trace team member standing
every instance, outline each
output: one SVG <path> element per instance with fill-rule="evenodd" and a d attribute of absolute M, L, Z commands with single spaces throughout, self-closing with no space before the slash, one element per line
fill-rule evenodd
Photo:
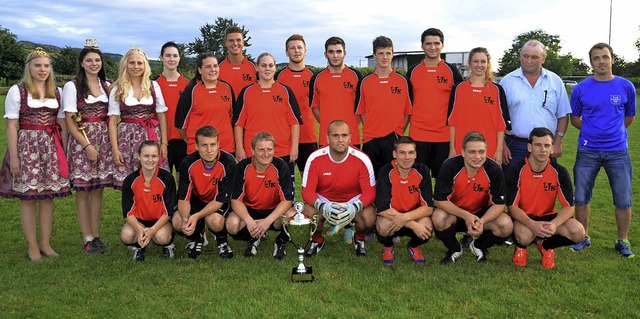
<path fill-rule="evenodd" d="M 232 86 L 235 97 L 237 99 L 239 92 L 245 87 L 255 82 L 256 67 L 252 61 L 250 61 L 248 57 L 244 55 L 243 50 L 245 44 L 243 30 L 235 26 L 231 26 L 225 30 L 225 46 L 228 52 L 227 56 L 219 63 L 220 71 L 220 79 L 228 83 Z"/>
<path fill-rule="evenodd" d="M 296 162 L 298 169 L 302 173 L 309 155 L 314 151 L 318 149 L 316 126 L 317 122 L 310 107 L 309 100 L 309 88 L 310 80 L 314 74 L 305 64 L 306 48 L 306 44 L 304 39 L 301 35 L 295 34 L 288 38 L 285 44 L 286 54 L 289 59 L 288 65 L 284 68 L 275 73 L 275 79 L 279 82 L 291 88 L 294 93 L 300 109 L 301 117 L 303 122 L 300 126 L 300 135 L 298 149 L 298 158 Z"/>
<path fill-rule="evenodd" d="M 115 165 L 114 172 L 114 185 L 115 189 L 121 189 L 124 178 L 139 167 L 139 161 L 135 155 L 136 151 L 144 140 L 154 140 L 161 143 L 161 162 L 160 167 L 168 170 L 167 153 L 168 144 L 167 133 L 167 125 L 165 113 L 167 109 L 160 88 L 156 82 L 149 79 L 150 71 L 147 55 L 138 48 L 132 48 L 124 55 L 119 64 L 119 72 L 118 79 L 110 88 L 108 116 L 109 116 L 108 128 L 111 147 Z M 120 116 L 120 123 L 117 122 Z"/>
<path fill-rule="evenodd" d="M 554 134 L 546 128 L 536 128 L 530 133 L 528 149 L 531 154 L 517 165 L 511 167 L 507 173 L 507 204 L 509 212 L 514 221 L 513 230 L 516 246 L 513 258 L 513 263 L 518 266 L 526 266 L 527 260 L 527 248 L 534 240 L 538 239 L 537 246 L 542 255 L 542 265 L 549 269 L 555 266 L 554 255 L 554 248 L 565 246 L 582 241 L 584 234 L 584 228 L 578 221 L 572 218 L 574 210 L 571 180 L 567 170 L 556 162 L 550 160 L 550 156 L 553 151 L 553 140 Z M 556 212 L 556 197 L 562 207 Z"/>
<path fill-rule="evenodd" d="M 146 140 L 141 143 L 138 153 L 141 165 L 140 169 L 129 174 L 125 179 L 122 189 L 122 208 L 125 221 L 121 231 L 121 239 L 123 243 L 134 247 L 134 254 L 133 259 L 137 261 L 144 261 L 146 248 L 152 241 L 159 245 L 163 246 L 163 258 L 174 258 L 173 230 L 170 220 L 176 204 L 176 183 L 171 173 L 158 167 L 160 147 L 156 141 Z"/>
<path fill-rule="evenodd" d="M 395 261 L 393 237 L 402 235 L 410 237 L 407 247 L 414 263 L 424 263 L 425 259 L 419 246 L 427 242 L 431 236 L 432 224 L 430 216 L 433 211 L 433 206 L 431 180 L 428 169 L 424 164 L 416 162 L 416 144 L 410 137 L 402 136 L 395 140 L 393 154 L 394 160 L 382 167 L 378 178 L 376 190 L 376 206 L 378 218 L 376 222 L 378 239 L 384 247 L 382 259 L 385 264 L 390 265 Z"/>
<path fill-rule="evenodd" d="M 388 37 L 380 36 L 373 41 L 373 52 L 376 63 L 374 71 L 369 75 L 363 78 L 360 83 L 360 94 L 356 108 L 356 113 L 363 124 L 363 141 L 362 150 L 371 160 L 376 178 L 381 167 L 393 159 L 394 142 L 399 136 L 403 136 L 412 111 L 410 88 L 408 81 L 403 75 L 396 73 L 392 66 L 393 52 L 393 43 Z"/>
<path fill-rule="evenodd" d="M 605 169 L 612 192 L 618 233 L 618 239 L 614 247 L 623 257 L 634 257 L 628 238 L 632 212 L 632 167 L 629 153 L 627 128 L 633 123 L 636 113 L 636 92 L 631 82 L 612 73 L 613 51 L 609 44 L 599 43 L 590 48 L 589 54 L 594 76 L 576 85 L 571 95 L 571 124 L 580 130 L 574 172 L 576 192 L 576 217 L 583 225 L 587 234 L 589 229 L 590 201 L 595 181 L 601 167 Z M 590 245 L 590 238 L 586 236 L 582 242 L 572 246 L 575 251 Z"/>
<path fill-rule="evenodd" d="M 353 135 L 352 142 L 356 148 L 360 148 L 360 136 L 358 119 L 355 114 L 355 110 L 356 100 L 359 95 L 359 84 L 362 77 L 360 72 L 344 64 L 344 60 L 347 54 L 344 40 L 338 37 L 330 37 L 325 43 L 325 50 L 324 55 L 328 62 L 328 67 L 313 76 L 310 83 L 309 94 L 310 103 L 314 115 L 316 119 L 320 124 L 320 137 L 319 142 L 321 146 L 327 146 L 324 136 L 327 136 L 327 127 L 332 121 L 340 119 L 348 123 Z"/>
<path fill-rule="evenodd" d="M 235 158 L 231 154 L 219 149 L 217 130 L 210 126 L 203 126 L 195 132 L 197 151 L 190 154 L 184 159 L 180 166 L 179 171 L 183 178 L 179 181 L 178 196 L 178 214 L 174 216 L 172 221 L 174 229 L 188 238 L 190 241 L 185 248 L 189 250 L 188 256 L 195 259 L 201 254 L 205 239 L 205 223 L 215 236 L 217 242 L 220 258 L 229 259 L 233 257 L 233 253 L 227 241 L 227 235 L 225 227 L 225 218 L 228 214 L 233 182 L 233 176 L 236 164 Z"/>
<path fill-rule="evenodd" d="M 216 56 L 212 53 L 201 53 L 196 59 L 196 70 L 194 78 L 185 89 L 185 93 L 180 96 L 174 124 L 187 144 L 187 153 L 196 152 L 195 131 L 204 126 L 211 125 L 217 129 L 220 149 L 233 154 L 235 150 L 232 123 L 233 106 L 235 100 L 231 86 L 227 83 L 219 79 L 220 69 Z"/>
<path fill-rule="evenodd" d="M 293 216 L 292 204 L 294 197 L 294 185 L 287 163 L 280 158 L 274 156 L 276 142 L 271 134 L 264 132 L 259 132 L 252 137 L 253 156 L 246 158 L 239 162 L 236 168 L 233 196 L 231 202 L 232 211 L 229 216 L 226 223 L 229 233 L 237 239 L 246 239 L 248 243 L 244 254 L 247 258 L 257 255 L 257 248 L 261 241 L 266 235 L 267 230 L 272 229 L 281 230 L 275 241 L 273 257 L 277 259 L 283 259 L 286 253 L 286 244 L 289 238 L 282 228 L 281 216 L 285 215 L 289 217 Z"/>
<path fill-rule="evenodd" d="M 70 134 L 67 156 L 70 170 L 70 179 L 76 192 L 76 212 L 83 239 L 83 250 L 88 253 L 102 253 L 108 246 L 99 237 L 99 233 L 103 202 L 103 188 L 112 186 L 114 163 L 108 138 L 107 121 L 109 83 L 106 79 L 103 63 L 103 56 L 94 39 L 88 39 L 84 47 L 80 52 L 78 58 L 77 71 L 75 79 L 65 84 L 62 94 L 67 126 Z"/>
<path fill-rule="evenodd" d="M 450 128 L 450 144 L 449 158 L 461 153 L 462 140 L 469 131 L 477 131 L 487 138 L 487 154 L 501 166 L 505 131 L 510 129 L 510 121 L 506 99 L 504 91 L 500 85 L 493 83 L 493 73 L 491 65 L 491 57 L 486 48 L 478 47 L 471 50 L 469 54 L 469 63 L 472 73 L 468 80 L 455 85 L 452 91 L 449 108 L 448 124 Z"/>
<path fill-rule="evenodd" d="M 158 77 L 154 79 L 160 88 L 167 108 L 166 115 L 168 146 L 168 163 L 170 171 L 173 172 L 174 168 L 177 170 L 182 160 L 187 154 L 187 145 L 174 125 L 178 101 L 181 94 L 189 82 L 189 80 L 178 72 L 178 67 L 181 59 L 179 49 L 176 43 L 172 42 L 167 42 L 162 46 L 160 55 L 163 65 L 163 71 Z"/>
<path fill-rule="evenodd" d="M 437 238 L 441 240 L 448 250 L 441 263 L 446 264 L 455 262 L 462 254 L 462 245 L 455 239 L 456 232 L 465 232 L 470 235 L 479 237 L 472 241 L 469 246 L 478 262 L 487 262 L 488 248 L 497 243 L 503 242 L 512 232 L 513 225 L 511 220 L 504 212 L 506 190 L 504 178 L 501 168 L 496 162 L 486 157 L 486 140 L 480 133 L 473 131 L 464 136 L 462 143 L 462 154 L 451 158 L 444 162 L 437 179 L 434 194 L 435 207 L 432 218 Z"/>
<path fill-rule="evenodd" d="M 429 28 L 421 34 L 421 44 L 425 57 L 423 61 L 409 69 L 407 76 L 411 85 L 413 96 L 413 111 L 410 123 L 409 136 L 415 140 L 417 145 L 417 161 L 427 165 L 431 171 L 431 176 L 437 177 L 442 164 L 449 154 L 450 131 L 447 125 L 447 113 L 450 97 L 450 93 L 454 85 L 464 80 L 456 67 L 444 61 L 441 57 L 444 41 L 444 35 L 439 29 Z"/>
<path fill-rule="evenodd" d="M 318 229 L 313 235 L 312 242 L 306 253 L 307 257 L 315 255 L 324 247 L 324 239 L 322 235 L 323 221 L 336 213 L 332 208 L 337 206 L 342 208 L 343 213 L 347 214 L 350 219 L 343 222 L 347 225 L 352 219 L 355 223 L 355 231 L 354 242 L 356 255 L 363 256 L 367 254 L 365 243 L 366 233 L 372 230 L 375 225 L 376 219 L 375 209 L 372 205 L 375 199 L 375 189 L 376 183 L 371 162 L 364 153 L 350 146 L 351 142 L 350 124 L 342 120 L 335 120 L 328 125 L 327 141 L 329 145 L 314 152 L 309 158 L 303 174 L 302 184 L 302 196 L 305 202 L 305 214 L 308 216 L 319 215 Z"/>
<path fill-rule="evenodd" d="M 60 97 L 60 91 L 55 86 L 49 55 L 39 47 L 26 56 L 23 81 L 9 89 L 5 102 L 7 152 L 1 170 L 0 196 L 20 199 L 20 218 L 23 231 L 28 244 L 28 259 L 33 262 L 40 262 L 43 254 L 47 257 L 58 257 L 50 243 L 54 217 L 54 203 L 53 198 L 69 196 L 68 165 L 64 150 L 67 142 L 67 129 Z M 40 245 L 37 240 L 37 232 L 38 222 L 40 227 Z"/>

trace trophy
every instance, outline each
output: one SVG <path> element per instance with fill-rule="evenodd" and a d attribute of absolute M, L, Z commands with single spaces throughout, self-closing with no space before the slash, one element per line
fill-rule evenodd
<path fill-rule="evenodd" d="M 80 112 L 76 112 L 78 113 L 74 114 L 71 116 L 75 123 L 76 122 L 78 126 L 78 129 L 82 134 L 85 138 L 88 143 L 90 143 L 90 142 L 85 131 L 86 127 L 82 122 L 82 116 Z"/>
<path fill-rule="evenodd" d="M 296 213 L 290 220 L 283 214 L 282 219 L 283 228 L 285 232 L 289 237 L 294 246 L 297 250 L 299 263 L 297 267 L 293 267 L 291 277 L 292 282 L 311 282 L 315 279 L 312 273 L 312 267 L 306 267 L 303 262 L 305 250 L 311 240 L 311 237 L 317 228 L 318 222 L 317 216 L 315 215 L 310 219 L 305 216 L 302 212 L 304 209 L 304 204 L 299 202 L 294 205 Z"/>

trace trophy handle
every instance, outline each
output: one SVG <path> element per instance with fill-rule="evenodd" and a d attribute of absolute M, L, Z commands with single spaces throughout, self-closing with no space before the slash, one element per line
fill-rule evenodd
<path fill-rule="evenodd" d="M 283 214 L 281 217 L 282 221 L 282 227 L 284 231 L 287 235 L 289 239 L 289 241 L 291 241 L 291 237 L 287 229 L 287 223 L 288 219 L 286 215 Z"/>
<path fill-rule="evenodd" d="M 313 215 L 311 224 L 312 226 L 311 232 L 312 236 L 316 231 L 318 226 L 318 215 Z"/>

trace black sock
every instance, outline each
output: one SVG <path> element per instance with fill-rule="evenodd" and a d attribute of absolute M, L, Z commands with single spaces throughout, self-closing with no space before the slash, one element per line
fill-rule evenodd
<path fill-rule="evenodd" d="M 190 235 L 185 237 L 191 241 L 195 241 L 202 240 L 204 237 L 205 222 L 203 218 L 202 218 L 197 221 L 196 226 L 194 232 Z"/>
<path fill-rule="evenodd" d="M 504 242 L 506 238 L 495 236 L 492 231 L 488 230 L 482 233 L 479 237 L 479 238 L 475 240 L 474 246 L 477 248 L 481 249 L 485 249 L 485 250 L 498 243 L 503 242 Z"/>
<path fill-rule="evenodd" d="M 563 236 L 558 234 L 555 234 L 550 237 L 542 242 L 542 245 L 545 250 L 553 249 L 559 247 L 566 246 L 574 244 L 574 242 L 566 237 Z"/>
<path fill-rule="evenodd" d="M 285 244 L 289 241 L 289 237 L 286 232 L 282 229 L 277 237 L 276 236 L 275 242 L 277 245 L 281 245 Z"/>
<path fill-rule="evenodd" d="M 436 237 L 442 241 L 445 246 L 446 247 L 451 251 L 452 251 L 456 252 L 461 251 L 461 247 L 459 243 L 455 237 L 456 232 L 455 229 L 455 225 L 453 225 L 448 228 L 442 231 L 438 231 L 438 230 L 435 231 Z"/>
<path fill-rule="evenodd" d="M 515 239 L 515 243 L 516 247 L 520 248 L 525 249 L 528 247 L 521 244 L 516 240 Z"/>
<path fill-rule="evenodd" d="M 408 243 L 408 246 L 412 248 L 415 248 L 421 245 L 426 243 L 430 239 L 423 240 L 413 233 L 410 235 L 410 239 Z"/>
<path fill-rule="evenodd" d="M 215 235 L 216 241 L 218 245 L 220 245 L 224 243 L 227 243 L 227 231 L 225 227 L 223 227 L 222 230 L 216 232 L 212 231 L 210 232 Z"/>
<path fill-rule="evenodd" d="M 380 235 L 378 235 L 378 241 L 385 247 L 393 247 L 394 245 L 393 241 L 393 237 L 383 237 Z"/>

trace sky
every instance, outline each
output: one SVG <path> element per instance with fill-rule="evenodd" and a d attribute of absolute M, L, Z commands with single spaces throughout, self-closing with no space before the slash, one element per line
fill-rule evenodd
<path fill-rule="evenodd" d="M 611 43 L 615 53 L 629 61 L 637 61 L 639 54 L 633 43 L 640 37 L 640 0 L 539 0 L 523 1 L 503 0 L 489 1 L 457 0 L 334 1 L 304 0 L 246 0 L 242 1 L 160 0 L 115 0 L 101 1 L 55 0 L 0 0 L 0 26 L 9 29 L 21 40 L 60 46 L 83 47 L 85 38 L 97 38 L 103 52 L 123 54 L 134 45 L 144 50 L 150 57 L 157 57 L 163 43 L 170 40 L 186 44 L 201 36 L 199 28 L 206 23 L 214 23 L 216 17 L 231 19 L 249 31 L 251 46 L 246 49 L 254 58 L 263 52 L 271 52 L 279 63 L 287 61 L 284 51 L 284 41 L 293 33 L 303 34 L 307 43 L 307 64 L 318 66 L 327 65 L 323 55 L 325 39 L 332 36 L 342 37 L 346 41 L 347 64 L 358 67 L 367 65 L 365 56 L 372 54 L 372 40 L 379 35 L 385 35 L 393 40 L 395 51 L 420 50 L 420 35 L 426 28 L 435 27 L 441 29 L 445 35 L 444 52 L 468 51 L 477 46 L 486 47 L 492 56 L 495 69 L 499 58 L 511 47 L 515 37 L 519 34 L 538 29 L 560 37 L 563 54 L 570 53 L 588 63 L 588 50 L 595 42 L 609 42 L 609 9 L 612 2 Z"/>

